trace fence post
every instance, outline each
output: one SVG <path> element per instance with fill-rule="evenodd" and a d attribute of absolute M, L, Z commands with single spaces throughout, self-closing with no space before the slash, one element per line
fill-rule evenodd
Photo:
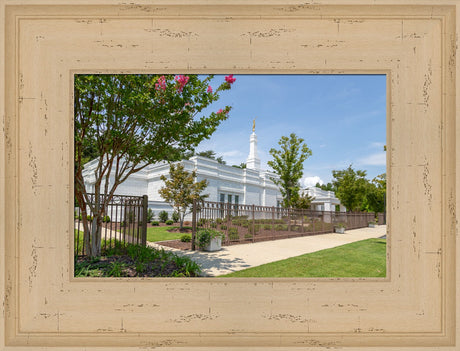
<path fill-rule="evenodd" d="M 321 230 L 323 233 L 324 229 L 324 224 L 325 220 L 324 215 L 324 210 L 322 210 L 322 214 L 321 219 L 322 217 L 321 226 Z"/>
<path fill-rule="evenodd" d="M 143 204 L 142 223 L 141 243 L 141 245 L 145 247 L 146 246 L 147 226 L 148 206 L 148 197 L 147 195 L 143 195 L 142 204 Z"/>
<path fill-rule="evenodd" d="M 193 199 L 192 210 L 192 230 L 191 249 L 192 251 L 196 250 L 196 242 L 195 244 L 196 238 L 196 216 L 197 212 L 196 203 L 196 199 Z"/>
<path fill-rule="evenodd" d="M 255 242 L 255 206 L 253 203 L 252 208 L 252 212 L 253 224 L 252 229 L 253 227 L 252 234 L 252 242 Z"/>
<path fill-rule="evenodd" d="M 288 220 L 287 218 L 288 222 L 288 238 L 289 238 L 291 231 L 291 208 L 289 207 L 287 208 L 288 214 Z"/>
<path fill-rule="evenodd" d="M 303 209 L 301 209 L 301 236 L 303 236 L 304 230 L 304 214 L 305 210 Z"/>

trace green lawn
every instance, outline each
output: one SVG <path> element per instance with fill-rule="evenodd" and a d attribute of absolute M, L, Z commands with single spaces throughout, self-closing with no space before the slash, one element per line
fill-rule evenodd
<path fill-rule="evenodd" d="M 178 228 L 178 226 L 157 226 L 152 227 L 147 227 L 147 241 L 153 242 L 170 240 L 179 239 L 185 233 L 175 232 L 169 232 L 167 231 L 174 228 Z M 79 244 L 79 254 L 83 246 L 83 233 L 81 230 L 79 238 L 80 239 Z M 78 231 L 75 229 L 75 236 L 77 236 Z M 129 234 L 129 230 L 127 230 L 126 233 Z M 74 245 L 77 245 L 76 240 Z M 104 241 L 103 239 L 102 237 L 102 241 Z M 104 243 L 101 244 L 104 245 Z"/>
<path fill-rule="evenodd" d="M 337 247 L 278 261 L 221 276 L 224 277 L 386 277 L 386 239 L 368 239 Z"/>
<path fill-rule="evenodd" d="M 153 242 L 160 241 L 172 240 L 176 239 L 180 239 L 181 236 L 185 234 L 186 233 L 174 232 L 169 232 L 167 231 L 174 228 L 178 228 L 178 226 L 159 226 L 155 227 L 148 227 L 147 230 L 147 241 Z M 184 227 L 187 228 L 189 227 Z"/>

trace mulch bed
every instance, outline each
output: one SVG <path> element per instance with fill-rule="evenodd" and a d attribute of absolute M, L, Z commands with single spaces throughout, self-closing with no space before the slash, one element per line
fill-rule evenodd
<path fill-rule="evenodd" d="M 155 243 L 160 245 L 172 248 L 183 250 L 191 250 L 191 242 L 182 242 L 179 240 L 167 240 L 169 241 L 155 242 Z"/>
<path fill-rule="evenodd" d="M 158 242 L 154 242 L 157 244 L 168 247 L 182 250 L 186 251 L 191 249 L 191 242 L 182 242 L 178 239 L 175 240 L 171 240 Z M 307 234 L 303 235 L 293 234 L 281 235 L 275 238 L 271 236 L 256 236 L 255 242 L 269 241 L 285 239 L 303 236 L 307 236 L 318 235 L 323 234 L 328 232 L 317 232 L 319 233 Z M 243 240 L 227 242 L 222 244 L 222 246 L 228 246 L 242 244 L 246 244 L 253 243 L 252 239 L 246 239 L 248 240 Z M 178 228 L 176 230 L 170 230 L 172 231 L 179 232 Z M 191 233 L 191 228 L 190 230 L 184 233 Z"/>

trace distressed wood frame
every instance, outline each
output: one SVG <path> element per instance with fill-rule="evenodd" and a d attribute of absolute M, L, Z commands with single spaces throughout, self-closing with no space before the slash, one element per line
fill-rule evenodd
<path fill-rule="evenodd" d="M 460 198 L 458 173 L 460 131 L 457 110 L 459 95 L 455 87 L 460 74 L 455 62 L 459 24 L 459 1 L 415 1 L 328 0 L 312 3 L 252 0 L 142 1 L 126 4 L 106 0 L 90 1 L 38 0 L 29 2 L 2 0 L 0 11 L 5 26 L 0 45 L 4 77 L 1 81 L 2 124 L 0 143 L 0 288 L 2 299 L 0 323 L 0 349 L 21 350 L 42 346 L 88 350 L 103 346 L 111 350 L 148 348 L 185 349 L 252 347 L 256 349 L 324 349 L 336 347 L 385 350 L 402 345 L 413 351 L 424 345 L 427 350 L 459 350 L 459 336 L 460 266 L 456 208 Z M 294 73 L 387 73 L 387 144 L 389 224 L 387 278 L 383 279 L 160 279 L 73 279 L 73 144 L 72 106 L 73 74 L 81 72 Z"/>

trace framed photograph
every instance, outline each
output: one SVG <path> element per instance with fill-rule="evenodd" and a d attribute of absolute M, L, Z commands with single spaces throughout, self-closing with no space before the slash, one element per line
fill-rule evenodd
<path fill-rule="evenodd" d="M 459 71 L 456 64 L 459 4 L 457 0 L 378 2 L 367 0 L 329 0 L 306 3 L 299 1 L 139 1 L 128 3 L 100 0 L 95 2 L 38 0 L 26 5 L 23 1 L 3 0 L 0 12 L 4 24 L 0 47 L 4 77 L 1 81 L 0 188 L 0 288 L 2 299 L 0 319 L 0 349 L 21 351 L 28 347 L 84 350 L 109 349 L 233 349 L 274 350 L 335 348 L 385 350 L 397 348 L 456 351 L 459 346 L 460 288 L 457 229 L 460 186 L 456 166 L 460 161 L 457 79 Z M 135 74 L 377 74 L 386 75 L 387 235 L 387 270 L 385 278 L 74 278 L 74 84 L 77 74 Z"/>

